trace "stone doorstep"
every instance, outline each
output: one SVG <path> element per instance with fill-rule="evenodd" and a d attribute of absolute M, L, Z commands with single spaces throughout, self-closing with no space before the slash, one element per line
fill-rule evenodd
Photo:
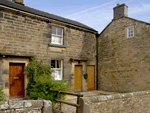
<path fill-rule="evenodd" d="M 16 101 L 23 100 L 27 100 L 27 98 L 16 98 L 14 99 L 9 99 L 9 101 Z"/>

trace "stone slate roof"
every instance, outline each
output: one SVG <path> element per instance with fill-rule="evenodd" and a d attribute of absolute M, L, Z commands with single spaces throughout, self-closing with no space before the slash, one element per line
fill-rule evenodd
<path fill-rule="evenodd" d="M 8 0 L 0 0 L 0 5 L 2 5 L 12 8 L 22 11 L 33 14 L 44 17 L 54 20 L 59 21 L 64 23 L 69 24 L 82 28 L 95 32 L 97 32 L 96 30 L 79 22 L 75 21 L 65 18 L 52 14 L 45 12 L 32 8 L 26 6 L 16 3 L 13 2 Z"/>

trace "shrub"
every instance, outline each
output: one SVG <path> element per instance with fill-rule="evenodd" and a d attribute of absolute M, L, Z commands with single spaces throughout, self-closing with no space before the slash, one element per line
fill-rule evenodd
<path fill-rule="evenodd" d="M 42 62 L 43 61 L 39 62 L 34 59 L 32 59 L 32 60 L 25 69 L 24 73 L 29 77 L 29 82 L 27 86 L 27 95 L 28 95 L 30 99 L 37 100 L 39 98 L 46 99 L 44 100 L 49 100 L 55 103 L 56 102 L 55 100 L 60 98 L 61 96 L 62 95 L 58 92 L 53 92 L 49 90 L 62 91 L 69 91 L 70 85 L 66 84 L 64 84 L 64 81 L 55 81 L 53 77 L 52 78 L 51 74 L 53 71 L 51 70 L 51 66 L 47 65 L 42 63 Z"/>
<path fill-rule="evenodd" d="M 0 87 L 0 101 L 4 101 L 5 97 L 4 92 L 2 90 L 4 89 Z"/>

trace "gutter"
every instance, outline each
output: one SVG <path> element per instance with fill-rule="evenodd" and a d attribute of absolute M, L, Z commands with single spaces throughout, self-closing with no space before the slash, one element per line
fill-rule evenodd
<path fill-rule="evenodd" d="M 12 8 L 2 5 L 0 5 L 0 7 L 1 7 L 15 11 L 20 12 L 25 14 L 34 16 L 44 19 L 48 21 L 52 21 L 63 24 L 74 27 L 80 29 L 94 33 L 97 33 L 97 31 L 89 30 L 82 27 L 80 27 L 70 24 L 63 22 L 61 22 L 57 20 L 52 19 L 38 15 L 37 15 L 30 13 L 19 10 Z"/>
<path fill-rule="evenodd" d="M 96 90 L 98 90 L 98 39 L 100 35 L 100 34 L 97 33 L 96 36 L 96 74 L 97 72 L 96 79 Z"/>

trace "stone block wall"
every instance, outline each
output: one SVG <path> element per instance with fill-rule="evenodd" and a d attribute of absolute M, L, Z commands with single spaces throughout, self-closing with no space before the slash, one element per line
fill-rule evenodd
<path fill-rule="evenodd" d="M 52 113 L 52 105 L 51 101 L 43 100 L 11 100 L 7 101 L 4 101 L 0 102 L 0 112 L 18 113 L 22 112 L 20 113 L 34 113 L 32 112 L 37 113 Z"/>
<path fill-rule="evenodd" d="M 39 61 L 43 59 L 43 63 L 45 63 L 49 65 L 51 65 L 51 59 L 62 60 L 63 60 L 63 79 L 68 80 L 70 84 L 71 83 L 72 83 L 74 76 L 71 72 L 72 66 L 71 61 L 70 63 L 70 58 L 79 59 L 86 59 L 87 61 L 86 63 L 90 65 L 95 65 L 96 68 L 96 38 L 95 33 L 93 33 L 65 25 L 64 24 L 48 22 L 46 20 L 28 15 L 23 14 L 9 10 L 4 10 L 3 8 L 0 12 L 0 53 L 3 54 L 13 55 L 20 56 L 32 56 L 36 57 Z M 51 43 L 51 26 L 53 25 L 58 25 L 62 27 L 64 36 L 63 37 L 64 42 L 63 43 L 68 47 L 64 48 L 48 46 L 48 43 Z"/>
<path fill-rule="evenodd" d="M 84 97 L 80 98 L 79 103 L 80 101 L 81 107 L 79 109 L 79 113 L 149 113 L 150 111 L 150 102 L 149 104 L 150 98 L 150 91 L 142 91 L 140 92 L 125 93 L 121 94 L 108 95 L 101 95 L 88 97 Z"/>
<path fill-rule="evenodd" d="M 147 23 L 135 20 L 128 17 L 124 17 L 117 19 L 113 20 L 109 26 L 101 33 L 98 42 L 98 84 L 99 90 L 104 90 L 122 92 L 140 91 L 145 90 L 149 90 L 150 88 L 150 68 L 149 70 L 150 64 L 150 25 Z M 134 27 L 134 37 L 130 38 L 127 38 L 127 28 L 129 27 Z"/>

